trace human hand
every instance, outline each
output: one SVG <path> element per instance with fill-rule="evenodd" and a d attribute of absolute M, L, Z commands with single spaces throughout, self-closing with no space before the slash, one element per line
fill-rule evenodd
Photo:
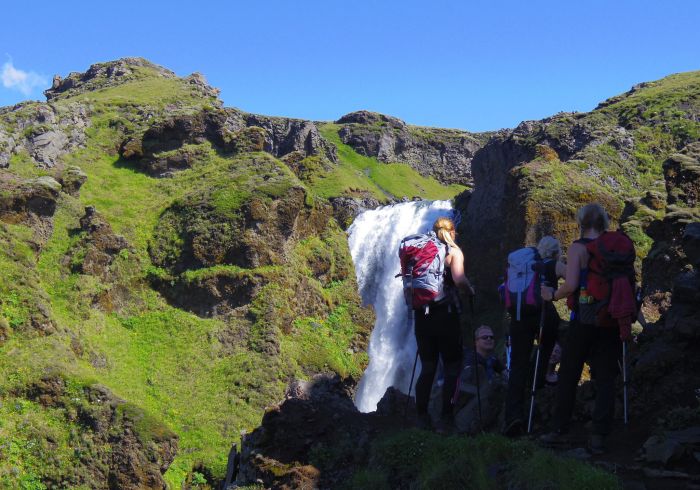
<path fill-rule="evenodd" d="M 620 325 L 620 339 L 624 342 L 631 340 L 632 340 L 631 325 L 632 324 L 628 322 Z"/>
<path fill-rule="evenodd" d="M 541 296 L 543 300 L 548 301 L 553 301 L 554 289 L 555 288 L 544 286 L 542 286 L 541 291 Z"/>

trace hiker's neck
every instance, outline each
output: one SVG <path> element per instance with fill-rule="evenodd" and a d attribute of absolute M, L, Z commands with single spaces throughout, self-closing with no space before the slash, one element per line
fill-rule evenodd
<path fill-rule="evenodd" d="M 491 355 L 491 351 L 487 351 L 482 349 L 477 348 L 476 350 L 479 355 L 480 356 L 485 359 L 489 357 Z"/>
<path fill-rule="evenodd" d="M 594 239 L 598 237 L 603 233 L 593 228 L 589 228 L 591 229 L 584 230 L 582 233 L 582 238 L 587 238 Z"/>

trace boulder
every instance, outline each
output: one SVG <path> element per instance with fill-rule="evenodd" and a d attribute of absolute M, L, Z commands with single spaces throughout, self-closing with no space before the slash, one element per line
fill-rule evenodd
<path fill-rule="evenodd" d="M 237 485 L 257 484 L 273 488 L 336 488 L 352 475 L 354 465 L 364 462 L 372 439 L 380 431 L 394 428 L 396 424 L 391 418 L 359 413 L 352 402 L 350 383 L 335 376 L 317 375 L 310 382 L 295 381 L 290 384 L 284 401 L 267 409 L 260 426 L 242 438 L 240 468 Z M 321 465 L 310 462 L 313 455 L 329 454 Z"/>
<path fill-rule="evenodd" d="M 80 189 L 87 180 L 88 177 L 86 173 L 76 166 L 70 166 L 63 170 L 60 178 L 60 182 L 62 186 L 62 190 L 73 197 L 78 197 Z"/>
<path fill-rule="evenodd" d="M 690 455 L 694 449 L 700 446 L 700 427 L 691 427 L 683 430 L 671 431 L 667 431 L 660 435 L 656 435 L 651 437 L 644 443 L 645 459 L 648 463 L 658 463 L 665 466 L 680 459 L 687 454 Z"/>

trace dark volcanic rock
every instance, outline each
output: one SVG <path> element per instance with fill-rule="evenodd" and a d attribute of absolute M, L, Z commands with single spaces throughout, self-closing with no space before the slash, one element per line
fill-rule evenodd
<path fill-rule="evenodd" d="M 359 111 L 342 117 L 335 123 L 344 125 L 339 132 L 340 139 L 362 155 L 375 157 L 380 161 L 388 163 L 407 163 L 424 177 L 433 177 L 444 184 L 453 184 L 472 185 L 472 178 L 470 165 L 473 154 L 485 143 L 485 137 L 464 131 L 410 126 L 396 118 L 366 111 Z"/>
<path fill-rule="evenodd" d="M 74 272 L 93 275 L 107 280 L 111 274 L 110 267 L 119 253 L 123 250 L 130 250 L 129 244 L 124 237 L 115 234 L 108 222 L 101 217 L 91 205 L 85 208 L 85 214 L 80 220 L 80 231 L 82 237 L 69 252 L 67 258 Z"/>
<path fill-rule="evenodd" d="M 229 119 L 237 122 L 238 126 L 257 127 L 262 128 L 265 132 L 266 136 L 263 150 L 268 152 L 277 157 L 281 157 L 294 152 L 300 152 L 305 156 L 320 155 L 332 162 L 338 161 L 335 147 L 322 138 L 315 123 L 303 120 L 277 117 L 272 117 L 245 113 L 232 109 L 228 109 Z"/>
<path fill-rule="evenodd" d="M 205 149 L 195 146 L 209 141 L 214 146 L 222 149 L 226 146 L 224 125 L 226 118 L 225 112 L 215 109 L 199 111 L 194 114 L 182 114 L 154 124 L 142 134 L 132 136 L 123 142 L 120 149 L 120 155 L 123 159 L 134 161 L 149 174 L 155 176 L 164 176 L 175 170 L 181 170 L 191 167 L 196 158 L 204 156 Z"/>
<path fill-rule="evenodd" d="M 53 230 L 53 219 L 62 185 L 51 177 L 46 176 L 23 181 L 6 174 L 6 176 L 0 176 L 0 220 L 9 223 L 20 223 L 31 227 L 34 232 L 34 241 L 33 246 L 38 250 L 44 245 L 49 238 Z"/>
<path fill-rule="evenodd" d="M 309 382 L 293 382 L 288 389 L 287 396 L 283 402 L 267 410 L 260 426 L 251 433 L 244 436 L 242 441 L 240 470 L 237 481 L 239 485 L 253 484 L 259 481 L 266 487 L 285 489 L 300 488 L 336 488 L 350 477 L 356 468 L 365 464 L 371 440 L 383 431 L 394 430 L 402 422 L 400 417 L 390 417 L 359 413 L 353 404 L 350 385 L 337 377 L 317 376 Z M 324 453 L 335 454 L 338 460 L 325 461 L 326 465 L 319 467 L 310 462 L 314 453 Z"/>
<path fill-rule="evenodd" d="M 357 124 L 368 125 L 381 124 L 385 123 L 391 127 L 400 128 L 407 126 L 404 122 L 398 118 L 364 110 L 361 110 L 344 115 L 336 121 L 336 124 Z"/>
<path fill-rule="evenodd" d="M 376 208 L 380 205 L 376 198 L 370 197 L 360 198 L 339 197 L 330 199 L 336 221 L 340 224 L 343 229 L 347 229 L 358 215 L 367 210 Z"/>
<path fill-rule="evenodd" d="M 676 277 L 699 259 L 693 244 L 698 242 L 691 237 L 697 234 L 697 224 L 700 220 L 700 207 L 697 200 L 700 192 L 700 145 L 696 143 L 687 146 L 679 153 L 670 156 L 664 164 L 664 173 L 668 203 L 665 216 L 652 222 L 645 231 L 654 241 L 653 246 L 643 261 L 643 286 L 645 295 L 649 298 L 647 302 L 653 310 L 663 313 L 668 305 L 668 301 Z M 685 256 L 684 246 L 687 241 L 689 250 L 694 257 L 689 260 Z"/>
<path fill-rule="evenodd" d="M 700 269 L 700 222 L 694 222 L 687 225 L 684 232 L 682 240 L 683 240 L 683 248 L 690 264 L 696 269 Z"/>
<path fill-rule="evenodd" d="M 251 197 L 235 214 L 223 213 L 212 204 L 209 190 L 174 205 L 163 214 L 156 231 L 155 242 L 150 249 L 153 263 L 166 271 L 165 275 L 152 278 L 153 284 L 174 304 L 204 316 L 225 316 L 242 307 L 247 310 L 251 299 L 273 277 L 296 295 L 288 311 L 276 314 L 276 318 L 265 318 L 267 309 L 259 312 L 261 324 L 278 326 L 287 331 L 296 317 L 321 314 L 325 304 L 316 289 L 304 283 L 306 278 L 295 278 L 296 284 L 289 284 L 291 271 L 257 270 L 269 266 L 283 266 L 289 263 L 291 252 L 299 241 L 309 237 L 322 235 L 332 219 L 332 208 L 320 201 L 312 206 L 308 204 L 305 189 L 293 185 L 279 197 L 274 199 L 261 195 Z M 331 257 L 325 257 L 329 262 L 309 260 L 309 267 L 316 278 L 325 283 L 346 278 L 349 273 Z"/>

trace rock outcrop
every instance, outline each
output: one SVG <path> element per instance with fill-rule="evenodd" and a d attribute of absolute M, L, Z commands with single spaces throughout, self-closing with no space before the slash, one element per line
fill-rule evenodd
<path fill-rule="evenodd" d="M 671 155 L 664 164 L 664 170 L 666 193 L 664 214 L 662 218 L 653 220 L 646 229 L 646 233 L 655 241 L 644 261 L 642 267 L 643 285 L 645 300 L 645 310 L 655 318 L 669 307 L 671 295 L 676 277 L 687 269 L 688 262 L 683 249 L 683 237 L 688 224 L 700 221 L 700 204 L 698 200 L 700 193 L 700 144 L 696 143 L 687 146 L 679 153 Z"/>
<path fill-rule="evenodd" d="M 84 146 L 86 141 L 85 131 L 89 124 L 89 116 L 87 106 L 80 102 L 70 103 L 61 107 L 51 104 L 31 102 L 20 104 L 0 112 L 5 114 L 4 121 L 11 121 L 4 126 L 0 122 L 0 168 L 8 167 L 12 155 L 25 153 L 35 162 L 38 167 L 47 169 L 61 165 L 61 156 Z"/>
<path fill-rule="evenodd" d="M 62 187 L 54 178 L 45 176 L 34 179 L 22 180 L 9 175 L 0 175 L 0 220 L 7 223 L 22 224 L 31 228 L 34 232 L 34 247 L 38 250 L 43 246 L 50 236 L 53 228 L 53 216 L 56 210 L 57 203 Z"/>
<path fill-rule="evenodd" d="M 376 157 L 379 161 L 387 163 L 407 163 L 424 177 L 433 177 L 443 184 L 453 184 L 472 185 L 471 161 L 477 150 L 483 146 L 489 135 L 470 133 L 465 131 L 411 126 L 396 118 L 366 111 L 359 111 L 342 116 L 336 123 L 342 125 L 339 134 L 341 140 L 362 155 Z"/>
<path fill-rule="evenodd" d="M 165 78 L 175 78 L 176 76 L 173 72 L 142 58 L 133 57 L 131 58 L 124 58 L 114 61 L 93 64 L 85 73 L 72 72 L 65 79 L 58 75 L 54 76 L 52 86 L 44 92 L 48 100 L 69 97 L 84 93 L 117 85 L 143 78 L 143 69 L 147 68 L 150 75 L 154 73 Z"/>
<path fill-rule="evenodd" d="M 67 261 L 74 272 L 96 276 L 105 281 L 112 279 L 113 272 L 110 267 L 121 252 L 133 252 L 125 238 L 114 233 L 108 222 L 91 205 L 85 208 L 85 214 L 80 220 L 80 227 L 77 231 L 81 236 L 66 256 Z"/>
<path fill-rule="evenodd" d="M 235 109 L 227 109 L 228 121 L 230 125 L 239 129 L 246 127 L 259 127 L 265 131 L 265 139 L 263 150 L 277 157 L 282 157 L 297 151 L 305 156 L 321 155 L 331 162 L 337 163 L 338 159 L 335 147 L 327 142 L 320 134 L 317 126 L 314 122 L 297 119 L 274 117 L 245 113 Z"/>
<path fill-rule="evenodd" d="M 399 414 L 388 415 L 362 414 L 353 405 L 351 386 L 337 377 L 318 376 L 307 382 L 293 382 L 288 388 L 286 398 L 283 402 L 267 410 L 259 427 L 242 438 L 240 473 L 236 482 L 240 485 L 260 484 L 268 488 L 290 489 L 301 488 L 334 488 L 352 476 L 355 467 L 363 463 L 368 453 L 370 442 L 381 432 L 395 430 L 402 422 Z M 337 453 L 338 461 L 328 460 L 329 466 L 312 460 L 315 452 L 322 460 L 324 452 Z"/>

